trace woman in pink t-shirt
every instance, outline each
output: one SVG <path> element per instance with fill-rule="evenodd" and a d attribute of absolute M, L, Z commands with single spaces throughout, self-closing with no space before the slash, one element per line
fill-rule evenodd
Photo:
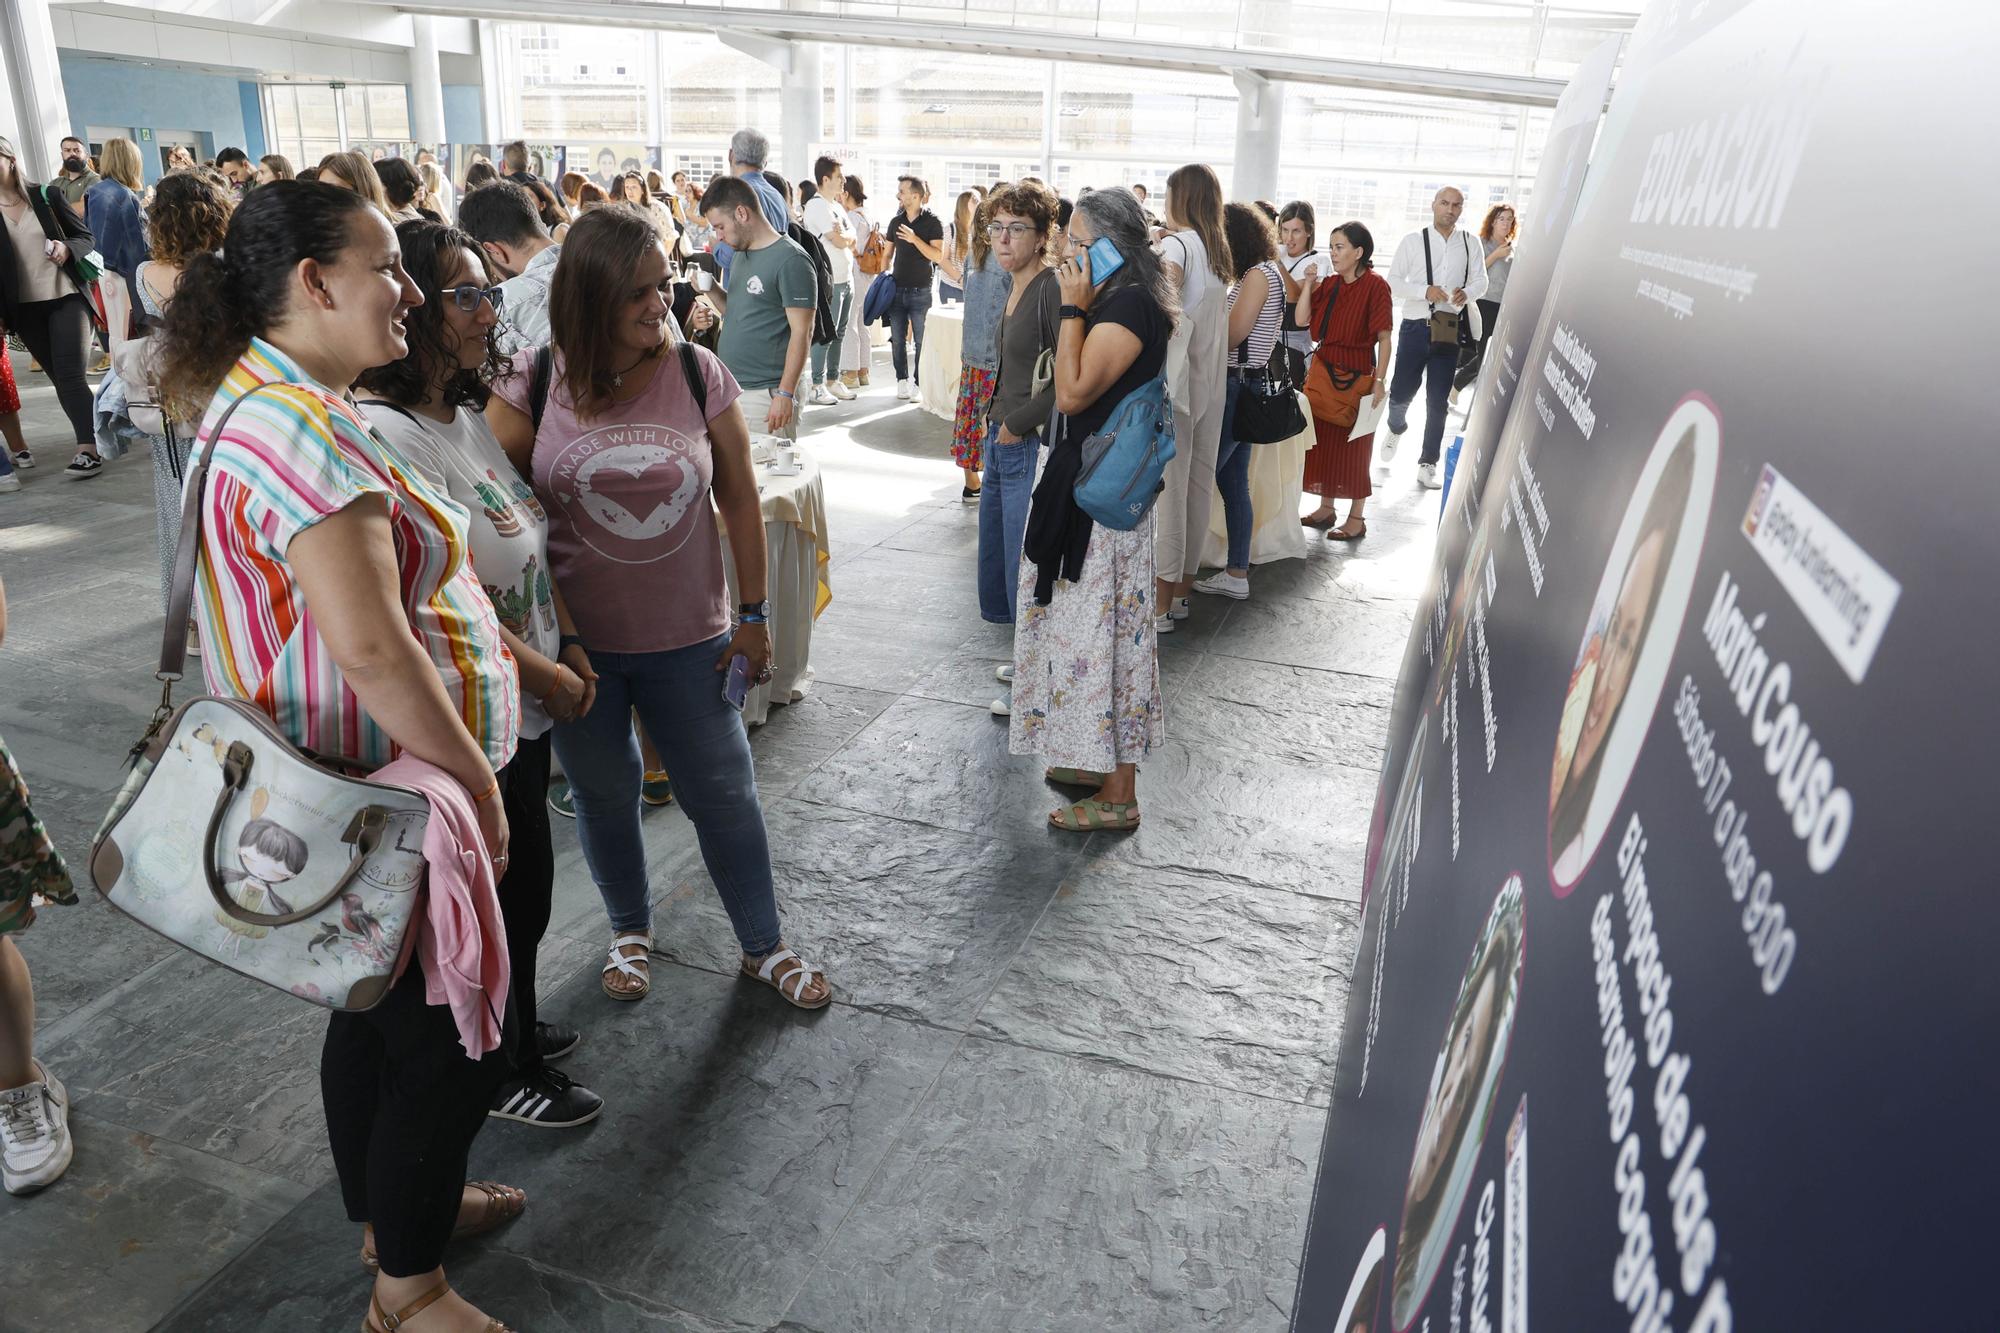
<path fill-rule="evenodd" d="M 554 748 L 571 785 L 583 850 L 614 930 L 603 986 L 614 999 L 637 1000 L 649 989 L 650 891 L 638 810 L 643 768 L 629 716 L 635 711 L 673 776 L 675 794 L 698 830 L 704 861 L 740 940 L 743 974 L 772 986 L 799 1008 L 818 1009 L 832 999 L 825 977 L 782 940 L 766 833 L 745 727 L 722 693 L 733 657 L 746 657 L 753 681 L 769 680 L 772 661 L 762 514 L 736 380 L 711 353 L 673 345 L 669 264 L 658 234 L 642 214 L 597 208 L 575 222 L 550 286 L 551 347 L 520 353 L 486 410 L 495 434 L 548 513 L 550 566 L 578 632 L 561 645 L 581 644 L 595 673 L 595 701 L 587 716 L 555 727 Z M 743 604 L 731 624 L 716 509 L 726 521 Z M 542 401 L 536 403 L 537 357 L 547 356 Z"/>

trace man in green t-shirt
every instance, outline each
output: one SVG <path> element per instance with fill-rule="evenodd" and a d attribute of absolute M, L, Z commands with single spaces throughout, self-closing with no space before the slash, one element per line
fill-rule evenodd
<path fill-rule="evenodd" d="M 717 177 L 702 197 L 702 212 L 721 240 L 735 249 L 726 289 L 714 289 L 697 304 L 692 321 L 698 331 L 714 325 L 718 306 L 724 316 L 717 351 L 744 391 L 739 403 L 754 433 L 760 429 L 795 441 L 798 434 L 799 395 L 808 359 L 817 292 L 814 264 L 798 245 L 772 228 L 750 186 L 737 177 Z"/>

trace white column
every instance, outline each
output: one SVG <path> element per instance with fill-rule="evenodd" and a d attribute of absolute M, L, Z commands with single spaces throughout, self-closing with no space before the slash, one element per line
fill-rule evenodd
<path fill-rule="evenodd" d="M 820 44 L 796 41 L 793 45 L 791 69 L 782 86 L 778 170 L 794 183 L 809 178 L 814 148 L 824 136 L 824 84 Z"/>
<path fill-rule="evenodd" d="M 1240 70 L 1231 72 L 1239 94 L 1231 199 L 1244 200 L 1275 197 L 1276 189 L 1285 92 L 1284 85 L 1254 73 Z"/>
<path fill-rule="evenodd" d="M 493 143 L 509 139 L 506 110 L 500 92 L 505 85 L 502 75 L 503 65 L 497 43 L 495 22 L 488 20 L 479 20 L 477 25 L 481 75 L 481 91 L 483 118 L 482 142 Z"/>
<path fill-rule="evenodd" d="M 413 45 L 410 55 L 410 81 L 411 127 L 413 139 L 419 144 L 434 146 L 446 141 L 445 120 L 435 20 L 431 15 L 418 13 L 410 15 L 413 28 Z"/>
<path fill-rule="evenodd" d="M 772 66 L 782 76 L 777 162 L 765 164 L 795 182 L 809 176 L 813 146 L 821 140 L 824 89 L 818 43 L 788 41 L 746 32 L 717 32 L 723 44 Z"/>
<path fill-rule="evenodd" d="M 0 131 L 15 143 L 28 177 L 49 180 L 60 170 L 57 155 L 60 139 L 72 132 L 47 0 L 0 0 L 0 91 Z"/>
<path fill-rule="evenodd" d="M 1047 69 L 1044 90 L 1044 108 L 1042 158 L 1039 176 L 1051 189 L 1055 189 L 1057 178 L 1055 157 L 1061 105 L 1060 63 L 1052 59 L 1046 62 Z"/>

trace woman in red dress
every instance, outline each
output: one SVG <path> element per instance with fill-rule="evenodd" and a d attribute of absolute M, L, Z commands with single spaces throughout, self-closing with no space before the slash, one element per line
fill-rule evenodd
<path fill-rule="evenodd" d="M 1326 256 L 1334 271 L 1332 280 L 1322 281 L 1315 265 L 1304 271 L 1295 315 L 1319 342 L 1313 355 L 1344 376 L 1356 373 L 1375 377 L 1369 396 L 1378 404 L 1387 394 L 1390 339 L 1395 318 L 1389 284 L 1372 269 L 1374 242 L 1368 229 L 1359 222 L 1347 222 L 1333 229 Z M 1314 418 L 1316 443 L 1305 459 L 1303 490 L 1321 498 L 1320 507 L 1300 521 L 1307 527 L 1328 528 L 1336 517 L 1335 499 L 1351 500 L 1347 521 L 1326 533 L 1330 540 L 1353 541 L 1366 535 L 1365 502 L 1372 493 L 1371 467 L 1373 433 L 1349 439 L 1349 427 Z"/>

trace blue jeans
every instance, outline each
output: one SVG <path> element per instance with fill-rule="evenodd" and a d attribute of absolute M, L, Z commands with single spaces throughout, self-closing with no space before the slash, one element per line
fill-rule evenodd
<path fill-rule="evenodd" d="M 840 371 L 841 342 L 848 324 L 853 296 L 853 283 L 832 283 L 830 288 L 835 336 L 829 343 L 813 343 L 810 349 L 811 382 L 820 384 L 831 378 L 838 378 Z"/>
<path fill-rule="evenodd" d="M 676 799 L 695 826 L 705 866 L 718 891 L 744 953 L 759 957 L 778 946 L 780 930 L 768 844 L 747 735 L 740 714 L 721 697 L 725 676 L 713 667 L 730 639 L 727 634 L 680 649 L 644 654 L 591 653 L 598 676 L 596 703 L 585 719 L 556 725 L 553 745 L 571 785 L 582 848 L 613 928 L 618 933 L 647 931 L 651 920 L 649 885 L 639 814 L 642 762 L 631 719 L 635 709 L 673 780 Z"/>
<path fill-rule="evenodd" d="M 989 622 L 1007 624 L 1015 620 L 1019 569 L 1039 450 L 1039 433 L 1031 433 L 1015 444 L 997 444 L 998 422 L 988 428 L 983 449 L 984 466 L 979 512 L 977 574 L 981 618 Z"/>
<path fill-rule="evenodd" d="M 1227 535 L 1227 568 L 1248 570 L 1254 526 L 1254 515 L 1249 480 L 1249 469 L 1254 446 L 1233 438 L 1234 414 L 1244 381 L 1238 371 L 1230 370 L 1226 379 L 1225 401 L 1216 471 L 1216 481 L 1224 506 Z M 1205 534 L 1190 534 L 1188 540 L 1197 542 L 1205 539 Z"/>
<path fill-rule="evenodd" d="M 1447 421 L 1448 403 L 1459 352 L 1456 344 L 1436 345 L 1431 342 L 1427 321 L 1404 319 L 1400 324 L 1388 405 L 1388 424 L 1390 432 L 1399 434 L 1407 428 L 1407 410 L 1421 382 L 1426 392 L 1426 424 L 1419 463 L 1434 464 L 1440 460 L 1442 438 Z"/>
<path fill-rule="evenodd" d="M 889 324 L 893 371 L 897 379 L 915 382 L 914 363 L 920 361 L 926 321 L 933 302 L 930 286 L 918 287 L 898 286 L 889 307 Z M 914 335 L 914 358 L 905 345 L 905 339 Z"/>

